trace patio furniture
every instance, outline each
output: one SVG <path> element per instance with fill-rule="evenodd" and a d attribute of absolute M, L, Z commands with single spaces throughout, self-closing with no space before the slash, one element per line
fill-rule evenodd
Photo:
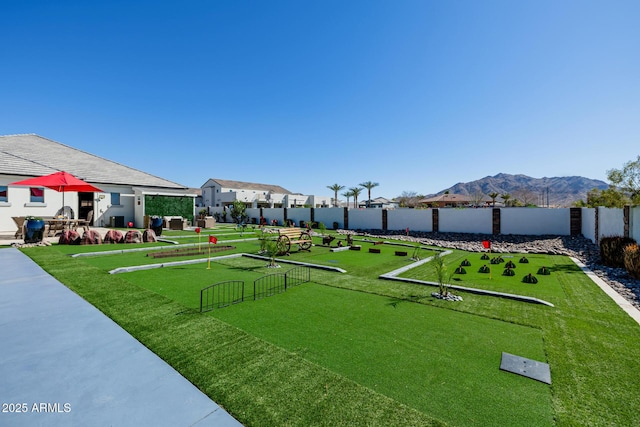
<path fill-rule="evenodd" d="M 169 229 L 172 230 L 184 230 L 184 229 L 186 225 L 186 219 L 185 221 L 182 217 L 178 217 L 176 218 L 171 218 L 169 222 Z"/>
<path fill-rule="evenodd" d="M 18 229 L 15 233 L 14 237 L 17 239 L 22 239 L 24 236 L 24 225 L 26 218 L 27 217 L 12 217 L 12 218 Z"/>
<path fill-rule="evenodd" d="M 85 231 L 89 230 L 92 222 L 93 216 L 93 210 L 90 210 L 87 215 L 87 218 L 84 220 L 78 220 L 77 225 L 79 227 L 83 227 Z"/>
<path fill-rule="evenodd" d="M 44 220 L 48 225 L 47 236 L 51 237 L 56 236 L 59 232 L 61 233 L 67 230 L 75 230 L 78 226 L 79 220 L 60 218 L 48 218 Z"/>

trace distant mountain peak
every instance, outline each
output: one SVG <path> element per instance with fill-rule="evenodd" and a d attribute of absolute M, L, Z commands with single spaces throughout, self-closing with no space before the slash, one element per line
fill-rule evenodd
<path fill-rule="evenodd" d="M 486 196 L 491 193 L 508 194 L 512 196 L 511 200 L 517 199 L 531 204 L 558 207 L 568 207 L 580 200 L 586 200 L 587 193 L 594 188 L 605 189 L 610 186 L 604 181 L 577 176 L 535 178 L 520 174 L 499 173 L 493 176 L 489 176 L 473 181 L 465 183 L 458 183 L 431 196 L 441 195 L 448 191 L 451 194 L 475 195 L 480 192 Z"/>

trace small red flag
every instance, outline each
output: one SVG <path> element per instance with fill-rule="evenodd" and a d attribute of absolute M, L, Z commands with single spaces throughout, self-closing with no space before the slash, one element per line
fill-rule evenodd
<path fill-rule="evenodd" d="M 198 228 L 195 228 L 195 231 L 198 235 L 201 231 L 200 227 L 196 227 Z"/>
<path fill-rule="evenodd" d="M 485 241 L 482 241 L 483 247 L 487 249 L 491 247 L 491 242 L 487 240 L 483 240 Z"/>
<path fill-rule="evenodd" d="M 214 236 L 210 235 L 209 238 L 209 243 L 211 243 L 216 244 L 217 242 L 217 238 Z"/>

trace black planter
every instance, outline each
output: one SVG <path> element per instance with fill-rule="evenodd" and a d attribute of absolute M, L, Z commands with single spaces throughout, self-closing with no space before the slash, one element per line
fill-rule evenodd
<path fill-rule="evenodd" d="M 163 228 L 163 218 L 161 217 L 154 217 L 156 216 L 152 217 L 151 216 L 150 227 L 154 232 L 157 236 L 161 236 Z"/>

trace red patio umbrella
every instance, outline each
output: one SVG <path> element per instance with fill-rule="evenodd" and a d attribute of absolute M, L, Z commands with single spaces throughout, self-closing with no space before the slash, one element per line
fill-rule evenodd
<path fill-rule="evenodd" d="M 27 179 L 9 184 L 9 185 L 24 186 L 39 186 L 48 188 L 63 193 L 63 210 L 64 208 L 64 192 L 102 192 L 102 190 L 64 171 L 60 171 L 49 175 Z"/>

